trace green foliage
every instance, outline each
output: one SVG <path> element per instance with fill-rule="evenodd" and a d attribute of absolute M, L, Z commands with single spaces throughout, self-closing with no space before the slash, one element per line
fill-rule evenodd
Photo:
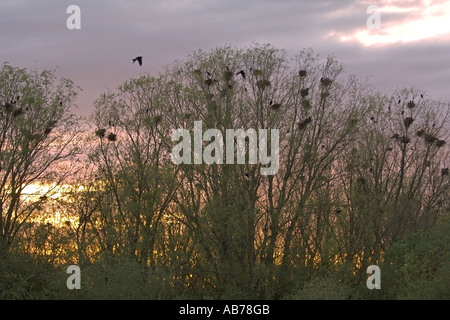
<path fill-rule="evenodd" d="M 338 300 L 359 299 L 361 298 L 356 291 L 355 288 L 350 286 L 340 279 L 335 275 L 329 274 L 331 275 L 324 275 L 319 277 L 315 277 L 309 281 L 305 282 L 299 292 L 291 296 L 288 296 L 289 299 L 308 300 Z"/>
<path fill-rule="evenodd" d="M 65 288 L 65 277 L 53 265 L 27 255 L 13 253 L 0 260 L 0 300 L 15 300 L 24 299 L 28 300 L 43 299 L 60 299 L 63 297 L 61 288 Z"/>
<path fill-rule="evenodd" d="M 382 271 L 382 290 L 386 291 L 385 297 L 393 299 L 439 299 L 446 300 L 450 299 L 450 276 L 448 272 L 450 265 L 450 219 L 448 216 L 439 220 L 436 226 L 424 233 L 414 233 L 395 243 L 386 251 L 384 263 L 380 267 Z"/>

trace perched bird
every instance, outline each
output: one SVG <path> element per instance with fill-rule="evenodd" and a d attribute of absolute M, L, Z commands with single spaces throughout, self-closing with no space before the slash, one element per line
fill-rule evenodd
<path fill-rule="evenodd" d="M 420 96 L 423 100 L 423 94 L 422 94 Z"/>
<path fill-rule="evenodd" d="M 141 65 L 142 67 L 142 56 L 137 56 L 136 58 L 132 59 L 132 60 L 134 64 L 137 60 L 138 62 L 140 67 Z"/>
<path fill-rule="evenodd" d="M 402 103 L 401 102 L 401 100 L 398 100 L 398 104 Z"/>
<path fill-rule="evenodd" d="M 237 75 L 241 75 L 245 81 L 246 75 L 244 70 L 240 70 L 240 71 L 235 74 Z"/>

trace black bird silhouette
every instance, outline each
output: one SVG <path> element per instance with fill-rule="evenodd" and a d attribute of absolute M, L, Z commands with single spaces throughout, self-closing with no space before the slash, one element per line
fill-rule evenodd
<path fill-rule="evenodd" d="M 139 56 L 137 57 L 133 59 L 132 60 L 134 64 L 137 60 L 139 64 L 139 66 L 142 66 L 142 56 Z"/>
<path fill-rule="evenodd" d="M 402 103 L 401 102 L 401 100 L 398 100 L 398 104 Z"/>
<path fill-rule="evenodd" d="M 422 94 L 420 96 L 423 100 L 423 94 Z"/>
<path fill-rule="evenodd" d="M 238 75 L 240 74 L 243 78 L 244 80 L 246 77 L 246 75 L 244 70 L 241 70 L 235 74 Z"/>

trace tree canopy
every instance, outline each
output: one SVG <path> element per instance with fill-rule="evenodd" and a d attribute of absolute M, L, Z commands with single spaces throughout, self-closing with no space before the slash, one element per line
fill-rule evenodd
<path fill-rule="evenodd" d="M 182 61 L 175 61 L 157 76 L 147 75 L 125 81 L 116 89 L 104 92 L 95 102 L 94 109 L 86 123 L 69 113 L 77 89 L 69 79 L 57 81 L 50 70 L 38 74 L 4 64 L 0 73 L 1 127 L 0 147 L 1 209 L 0 229 L 4 260 L 0 265 L 13 275 L 9 253 L 15 252 L 50 265 L 53 272 L 68 264 L 78 264 L 83 272 L 84 290 L 69 293 L 61 281 L 58 297 L 101 298 L 192 298 L 241 299 L 330 298 L 347 299 L 448 297 L 443 288 L 437 288 L 439 294 L 391 289 L 373 293 L 365 287 L 368 266 L 374 264 L 400 274 L 407 283 L 405 264 L 409 257 L 419 257 L 427 251 L 415 251 L 413 234 L 441 234 L 448 224 L 450 179 L 448 171 L 450 103 L 429 99 L 424 89 L 408 88 L 383 93 L 346 72 L 344 67 L 333 55 L 323 59 L 308 48 L 291 57 L 284 51 L 269 45 L 255 44 L 246 48 L 220 47 L 207 52 L 198 50 Z M 177 142 L 170 139 L 174 130 L 185 129 L 191 135 L 192 153 L 195 147 L 196 122 L 201 122 L 201 150 L 217 160 L 231 146 L 208 136 L 208 130 L 240 129 L 248 135 L 232 138 L 234 163 L 173 163 L 172 152 Z M 264 154 L 275 151 L 271 132 L 278 132 L 279 165 L 275 174 L 260 174 L 269 164 L 260 160 L 251 163 L 249 153 L 254 147 L 249 131 L 269 133 L 255 150 Z M 30 199 L 23 191 L 27 184 L 50 181 L 62 185 L 68 174 L 73 178 L 61 197 Z M 448 243 L 438 247 L 444 258 L 423 267 L 433 280 L 445 276 L 443 266 L 448 259 Z M 58 228 L 31 221 L 34 214 L 50 214 L 59 211 L 66 221 Z M 20 290 L 2 279 L 0 296 L 8 298 Z M 245 159 L 239 163 L 239 150 L 245 150 Z M 42 286 L 59 286 L 53 281 Z M 33 294 L 25 290 L 24 297 Z M 331 296 L 325 292 L 331 287 Z"/>

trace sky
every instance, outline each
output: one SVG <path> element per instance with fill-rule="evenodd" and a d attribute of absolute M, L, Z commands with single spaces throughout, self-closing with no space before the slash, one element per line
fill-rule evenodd
<path fill-rule="evenodd" d="M 125 81 L 147 73 L 156 76 L 175 60 L 182 60 L 198 49 L 206 51 L 222 46 L 248 47 L 253 43 L 270 44 L 287 52 L 292 57 L 304 48 L 311 48 L 324 59 L 331 54 L 345 65 L 347 73 L 362 79 L 369 77 L 369 83 L 381 91 L 388 94 L 397 88 L 412 86 L 426 90 L 428 98 L 450 102 L 450 1 L 446 0 L 368 0 L 197 0 L 13 0 L 0 0 L 0 63 L 7 62 L 13 66 L 35 70 L 54 69 L 57 75 L 71 79 L 83 90 L 75 101 L 77 108 L 73 111 L 80 115 L 89 115 L 93 110 L 93 102 L 105 91 L 116 88 Z M 80 10 L 79 29 L 67 27 L 75 25 L 74 11 L 66 9 L 75 4 Z M 143 55 L 143 65 L 133 64 L 132 58 Z"/>

